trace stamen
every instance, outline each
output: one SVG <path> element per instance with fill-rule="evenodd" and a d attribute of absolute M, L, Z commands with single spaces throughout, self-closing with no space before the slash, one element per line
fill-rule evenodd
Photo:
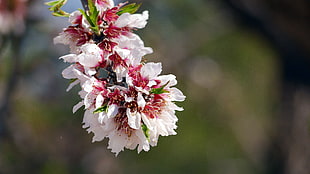
<path fill-rule="evenodd" d="M 117 126 L 117 130 L 126 134 L 127 134 L 128 137 L 131 137 L 132 134 L 135 129 L 131 128 L 128 123 L 128 119 L 126 113 L 126 108 L 120 108 L 118 114 L 115 116 L 114 121 L 116 122 Z"/>

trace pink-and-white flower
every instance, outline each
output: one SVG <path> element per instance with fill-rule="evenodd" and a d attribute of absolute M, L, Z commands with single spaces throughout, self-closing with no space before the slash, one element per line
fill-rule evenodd
<path fill-rule="evenodd" d="M 162 68 L 161 63 L 146 63 L 141 61 L 144 56 L 153 52 L 152 48 L 144 46 L 144 43 L 138 35 L 133 33 L 134 30 L 145 28 L 149 15 L 147 10 L 140 14 L 132 14 L 125 3 L 115 6 L 113 0 L 96 0 L 94 4 L 98 12 L 95 23 L 80 12 L 73 12 L 68 19 L 71 25 L 63 30 L 54 40 L 55 43 L 61 43 L 70 46 L 72 52 L 59 58 L 70 64 L 62 73 L 64 78 L 73 80 L 67 90 L 70 90 L 73 86 L 78 85 L 81 87 L 80 95 L 81 101 L 72 108 L 75 113 L 79 108 L 83 107 L 85 111 L 83 122 L 83 127 L 94 134 L 93 141 L 100 141 L 107 137 L 109 140 L 108 148 L 116 155 L 125 149 L 137 149 L 139 154 L 142 150 L 148 151 L 151 146 L 156 146 L 158 141 L 159 136 L 175 135 L 176 124 L 178 120 L 175 114 L 176 111 L 182 111 L 183 109 L 177 106 L 174 102 L 179 101 L 184 101 L 185 97 L 181 91 L 174 87 L 177 83 L 176 77 L 172 74 L 168 75 L 160 75 Z M 129 7 L 136 7 L 135 4 Z"/>

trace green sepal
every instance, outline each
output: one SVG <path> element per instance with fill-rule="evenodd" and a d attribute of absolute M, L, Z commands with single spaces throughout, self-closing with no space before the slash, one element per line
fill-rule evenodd
<path fill-rule="evenodd" d="M 95 18 L 88 15 L 87 14 L 84 10 L 80 9 L 78 9 L 81 13 L 86 19 L 89 23 L 91 26 L 90 28 L 95 32 L 93 33 L 99 34 L 99 28 L 97 24 L 97 19 L 95 20 L 93 19 Z"/>
<path fill-rule="evenodd" d="M 159 88 L 155 88 L 151 89 L 150 93 L 157 94 L 168 93 L 170 92 L 164 89 L 168 84 L 170 81 L 168 81 L 168 82 Z"/>
<path fill-rule="evenodd" d="M 147 126 L 146 125 L 142 123 L 141 127 L 144 133 L 145 137 L 149 140 L 150 136 L 149 130 Z"/>
<path fill-rule="evenodd" d="M 94 0 L 88 0 L 88 8 L 89 12 L 94 13 L 92 12 L 97 11 L 96 7 L 93 1 Z"/>
<path fill-rule="evenodd" d="M 87 15 L 85 11 L 81 9 L 78 9 L 81 13 L 87 20 L 90 24 L 92 27 L 94 24 L 92 22 L 91 18 Z"/>
<path fill-rule="evenodd" d="M 120 15 L 124 13 L 128 13 L 132 14 L 136 12 L 140 7 L 142 4 L 130 3 L 132 4 L 129 4 L 125 6 L 121 7 L 117 13 L 117 15 Z"/>
<path fill-rule="evenodd" d="M 54 6 L 58 4 L 59 2 L 59 0 L 55 0 L 55 1 L 46 2 L 45 5 L 52 6 Z"/>
<path fill-rule="evenodd" d="M 103 112 L 107 112 L 108 110 L 108 105 L 106 104 L 98 108 L 94 111 L 93 110 L 93 114 L 95 114 Z"/>
<path fill-rule="evenodd" d="M 67 0 L 57 0 L 53 1 L 47 2 L 45 4 L 52 7 L 47 8 L 51 11 L 52 11 L 52 15 L 59 17 L 69 17 L 69 13 L 66 12 L 60 9 L 62 6 L 66 4 Z"/>
<path fill-rule="evenodd" d="M 68 15 L 67 13 L 63 11 L 58 11 L 60 12 L 53 12 L 52 15 L 58 17 L 69 17 L 69 13 Z"/>
<path fill-rule="evenodd" d="M 95 3 L 91 0 L 88 0 L 88 11 L 85 12 L 84 10 L 80 9 L 78 9 L 87 20 L 91 26 L 90 28 L 94 31 L 93 32 L 97 34 L 97 35 L 101 34 L 99 32 L 99 27 L 97 23 L 99 12 L 94 4 Z"/>
<path fill-rule="evenodd" d="M 90 21 L 91 23 L 91 21 L 89 17 L 85 12 L 84 10 L 79 8 L 78 10 L 82 13 L 81 14 L 88 20 L 86 21 Z"/>
<path fill-rule="evenodd" d="M 88 11 L 89 9 L 88 14 L 90 19 L 93 25 L 91 26 L 95 27 L 97 25 L 97 21 L 99 13 L 99 12 L 96 7 L 93 1 L 92 0 L 88 0 Z"/>

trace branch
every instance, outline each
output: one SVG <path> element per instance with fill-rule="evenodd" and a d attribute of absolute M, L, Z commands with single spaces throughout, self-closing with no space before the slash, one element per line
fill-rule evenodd
<path fill-rule="evenodd" d="M 89 11 L 88 4 L 88 0 L 81 0 L 82 5 L 85 11 Z"/>

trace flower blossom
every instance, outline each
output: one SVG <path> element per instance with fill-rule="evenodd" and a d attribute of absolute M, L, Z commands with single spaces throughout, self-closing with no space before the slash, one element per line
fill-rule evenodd
<path fill-rule="evenodd" d="M 177 83 L 176 77 L 172 74 L 168 75 L 161 75 L 162 67 L 161 63 L 156 63 L 150 62 L 146 63 L 142 61 L 144 56 L 153 52 L 152 48 L 144 46 L 144 41 L 136 34 L 132 32 L 135 30 L 145 28 L 149 15 L 147 10 L 139 14 L 135 14 L 131 11 L 128 12 L 128 6 L 137 8 L 137 6 L 130 4 L 122 3 L 115 6 L 113 0 L 94 0 L 94 6 L 98 11 L 95 23 L 81 11 L 77 11 L 70 14 L 69 19 L 71 25 L 64 29 L 54 40 L 54 42 L 69 45 L 71 53 L 59 58 L 71 64 L 62 72 L 63 77 L 72 81 L 67 90 L 70 90 L 73 86 L 78 85 L 81 87 L 80 95 L 81 101 L 72 108 L 75 113 L 79 108 L 84 107 L 83 128 L 94 134 L 93 141 L 101 141 L 106 138 L 109 138 L 108 147 L 113 153 L 117 154 L 125 149 L 137 149 L 138 153 L 142 151 L 149 151 L 151 146 L 156 146 L 158 141 L 159 136 L 163 136 L 176 135 L 177 124 L 178 119 L 175 114 L 176 111 L 184 110 L 173 102 L 180 101 L 184 101 L 185 97 L 181 91 L 174 87 Z"/>

